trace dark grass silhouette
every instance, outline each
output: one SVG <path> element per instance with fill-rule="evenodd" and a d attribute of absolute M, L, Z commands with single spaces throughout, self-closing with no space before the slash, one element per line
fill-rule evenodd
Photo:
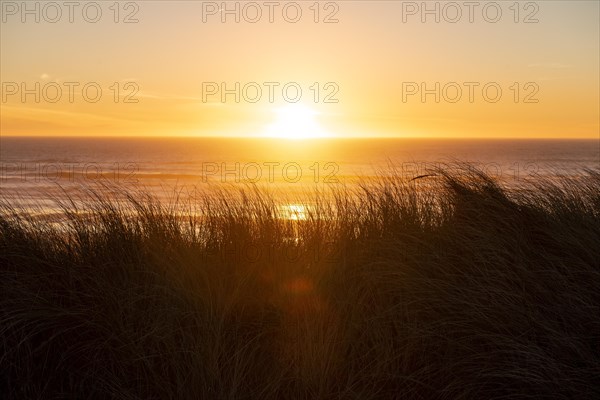
<path fill-rule="evenodd" d="M 415 399 L 600 398 L 600 173 L 589 170 L 579 178 L 556 181 L 541 178 L 507 190 L 478 171 L 462 164 L 415 180 L 395 176 L 316 198 L 304 221 L 279 219 L 277 202 L 263 191 L 222 192 L 168 205 L 134 190 L 121 195 L 112 189 L 88 190 L 84 207 L 74 199 L 63 203 L 63 225 L 21 210 L 5 199 L 0 208 L 0 388 L 3 398 L 50 399 L 336 399 Z"/>

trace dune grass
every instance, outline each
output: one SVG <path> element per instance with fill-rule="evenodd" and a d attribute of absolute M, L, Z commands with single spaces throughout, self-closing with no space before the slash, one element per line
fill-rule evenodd
<path fill-rule="evenodd" d="M 275 198 L 259 190 L 214 193 L 166 204 L 140 191 L 87 190 L 86 201 L 62 200 L 62 224 L 24 211 L 5 198 L 0 205 L 0 390 L 3 398 L 46 399 L 417 399 L 600 398 L 600 173 L 588 170 L 579 178 L 556 180 L 541 178 L 507 189 L 477 170 L 463 166 L 437 171 L 436 175 L 411 181 L 394 175 L 371 184 L 342 189 L 314 199 L 303 220 L 281 219 Z"/>

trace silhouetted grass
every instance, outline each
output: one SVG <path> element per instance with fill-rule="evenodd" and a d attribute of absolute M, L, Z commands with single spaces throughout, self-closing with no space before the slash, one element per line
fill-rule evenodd
<path fill-rule="evenodd" d="M 555 181 L 543 177 L 508 190 L 478 171 L 461 165 L 411 181 L 396 176 L 314 197 L 302 220 L 280 219 L 279 203 L 263 191 L 218 192 L 162 204 L 145 193 L 104 187 L 62 201 L 61 223 L 21 210 L 5 198 L 0 208 L 0 392 L 3 398 L 50 399 L 371 399 L 390 398 L 413 399 L 600 398 L 600 173 L 588 170 L 582 177 Z"/>

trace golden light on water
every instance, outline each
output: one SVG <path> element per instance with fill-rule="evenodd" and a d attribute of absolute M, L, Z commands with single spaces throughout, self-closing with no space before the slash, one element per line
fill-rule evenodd
<path fill-rule="evenodd" d="M 301 204 L 286 204 L 281 206 L 281 218 L 284 219 L 298 221 L 306 220 L 308 217 L 308 210 L 306 206 Z"/>

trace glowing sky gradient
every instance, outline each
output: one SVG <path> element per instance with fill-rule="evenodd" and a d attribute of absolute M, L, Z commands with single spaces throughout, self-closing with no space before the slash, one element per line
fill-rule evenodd
<path fill-rule="evenodd" d="M 445 20 L 443 13 L 439 24 L 431 14 L 423 24 L 420 13 L 410 15 L 407 1 L 338 1 L 335 8 L 321 1 L 319 23 L 314 23 L 313 1 L 299 2 L 304 13 L 298 23 L 288 23 L 277 10 L 272 24 L 264 14 L 259 22 L 235 21 L 233 15 L 223 24 L 219 15 L 202 15 L 207 2 L 177 1 L 140 1 L 135 16 L 137 23 L 114 23 L 110 2 L 100 2 L 104 14 L 98 23 L 87 23 L 76 10 L 72 24 L 65 14 L 58 23 L 34 22 L 34 15 L 25 22 L 2 0 L 1 48 L 2 108 L 0 126 L 3 135 L 175 135 L 250 136 L 258 134 L 277 121 L 277 110 L 286 104 L 280 93 L 271 104 L 265 91 L 259 102 L 235 101 L 231 95 L 222 103 L 217 95 L 203 99 L 203 82 L 226 82 L 230 88 L 252 82 L 298 83 L 303 90 L 301 104 L 318 114 L 319 127 L 338 136 L 489 137 L 534 138 L 599 138 L 599 28 L 600 14 L 598 1 L 536 1 L 535 24 L 522 22 L 535 9 L 520 1 L 518 17 L 510 7 L 514 2 L 499 2 L 504 15 L 497 23 L 486 22 L 480 9 L 488 2 L 481 2 L 470 23 L 466 14 L 456 24 Z M 96 82 L 104 91 L 98 103 L 86 102 L 77 88 L 71 103 L 65 87 L 61 101 L 36 103 L 32 94 L 23 102 L 20 94 L 7 94 L 9 82 L 26 85 L 73 82 Z M 423 103 L 419 94 L 402 99 L 409 82 L 426 83 L 429 88 L 455 81 L 464 89 L 461 100 L 454 103 L 428 95 Z M 480 87 L 494 81 L 504 92 L 497 104 L 483 100 Z M 134 97 L 138 103 L 123 104 L 126 82 L 133 82 L 140 88 Z M 468 100 L 466 81 L 479 83 L 473 103 Z M 524 97 L 536 88 L 525 84 L 537 84 L 536 103 L 523 103 Z M 336 103 L 323 103 L 323 98 L 337 87 Z M 325 24 L 321 21 L 334 10 L 338 22 Z M 314 90 L 308 89 L 316 82 L 320 91 L 319 102 L 314 103 Z M 131 12 L 122 1 L 119 21 Z M 117 81 L 119 88 L 119 102 L 114 101 L 114 90 L 109 89 Z M 445 17 L 454 18 L 454 11 L 447 8 Z M 516 81 L 519 89 L 518 102 L 514 101 Z"/>

